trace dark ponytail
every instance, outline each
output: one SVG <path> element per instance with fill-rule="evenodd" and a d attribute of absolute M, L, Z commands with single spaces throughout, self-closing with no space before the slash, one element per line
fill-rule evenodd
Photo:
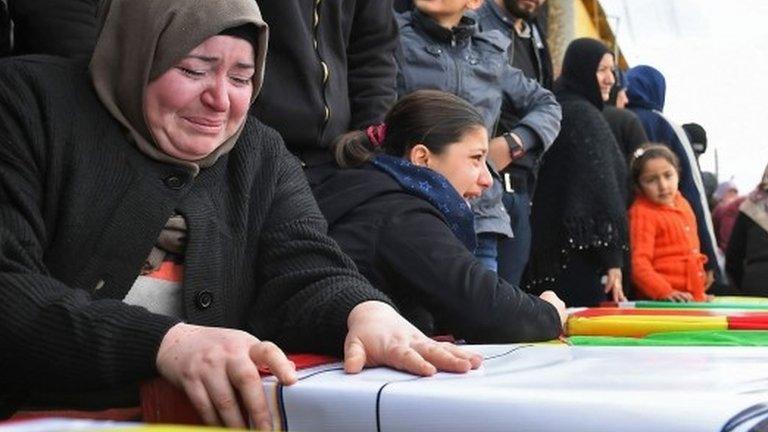
<path fill-rule="evenodd" d="M 459 97 L 449 93 L 433 90 L 420 90 L 409 94 L 398 101 L 387 114 L 383 125 L 374 126 L 365 131 L 353 131 L 338 137 L 331 146 L 334 157 L 338 165 L 344 168 L 359 166 L 371 160 L 379 153 L 400 157 L 405 156 L 414 145 L 422 144 L 435 154 L 441 154 L 448 145 L 459 141 L 465 133 L 472 129 L 485 127 L 482 116 L 472 105 Z"/>
<path fill-rule="evenodd" d="M 365 131 L 352 131 L 337 137 L 331 145 L 331 149 L 336 163 L 342 168 L 352 168 L 357 167 L 373 159 L 376 152 Z"/>

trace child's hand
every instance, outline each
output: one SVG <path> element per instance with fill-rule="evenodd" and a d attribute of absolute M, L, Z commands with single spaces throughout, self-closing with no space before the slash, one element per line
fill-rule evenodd
<path fill-rule="evenodd" d="M 670 294 L 665 297 L 664 296 L 664 300 L 675 302 L 686 302 L 693 301 L 693 295 L 687 292 L 673 290 Z"/>
<path fill-rule="evenodd" d="M 622 273 L 620 268 L 612 268 L 608 270 L 606 276 L 604 277 L 605 281 L 604 287 L 605 293 L 612 292 L 612 301 L 617 302 L 626 301 L 627 299 L 623 292 L 622 283 Z"/>

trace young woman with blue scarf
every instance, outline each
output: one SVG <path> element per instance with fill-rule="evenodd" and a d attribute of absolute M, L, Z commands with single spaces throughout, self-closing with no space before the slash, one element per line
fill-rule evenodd
<path fill-rule="evenodd" d="M 476 244 L 473 214 L 466 200 L 479 196 L 492 182 L 487 166 L 488 138 L 482 117 L 474 107 L 457 96 L 440 91 L 420 90 L 402 98 L 388 113 L 384 124 L 341 136 L 334 145 L 336 161 L 344 168 L 316 191 L 316 198 L 329 223 L 329 232 L 372 284 L 392 298 L 403 315 L 427 334 L 450 334 L 456 338 L 478 343 L 520 342 L 553 339 L 561 333 L 565 305 L 550 291 L 537 297 L 525 293 L 482 265 L 473 254 Z"/>

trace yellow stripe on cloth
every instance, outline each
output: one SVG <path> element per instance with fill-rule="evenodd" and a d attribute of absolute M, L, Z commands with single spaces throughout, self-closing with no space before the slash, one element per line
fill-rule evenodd
<path fill-rule="evenodd" d="M 689 316 L 617 315 L 615 316 L 583 317 L 572 316 L 567 320 L 566 331 L 569 336 L 579 335 L 584 336 L 610 336 L 643 337 L 649 334 L 666 332 L 679 331 L 728 330 L 727 316 Z"/>

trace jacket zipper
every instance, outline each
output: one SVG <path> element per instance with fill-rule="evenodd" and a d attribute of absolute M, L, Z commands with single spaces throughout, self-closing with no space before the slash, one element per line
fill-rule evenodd
<path fill-rule="evenodd" d="M 454 52 L 449 56 L 453 62 L 454 66 L 454 69 L 456 77 L 456 90 L 455 94 L 461 97 L 461 81 L 460 65 L 455 56 L 455 48 L 457 46 L 455 34 L 454 36 L 452 33 L 450 41 L 451 50 Z"/>

